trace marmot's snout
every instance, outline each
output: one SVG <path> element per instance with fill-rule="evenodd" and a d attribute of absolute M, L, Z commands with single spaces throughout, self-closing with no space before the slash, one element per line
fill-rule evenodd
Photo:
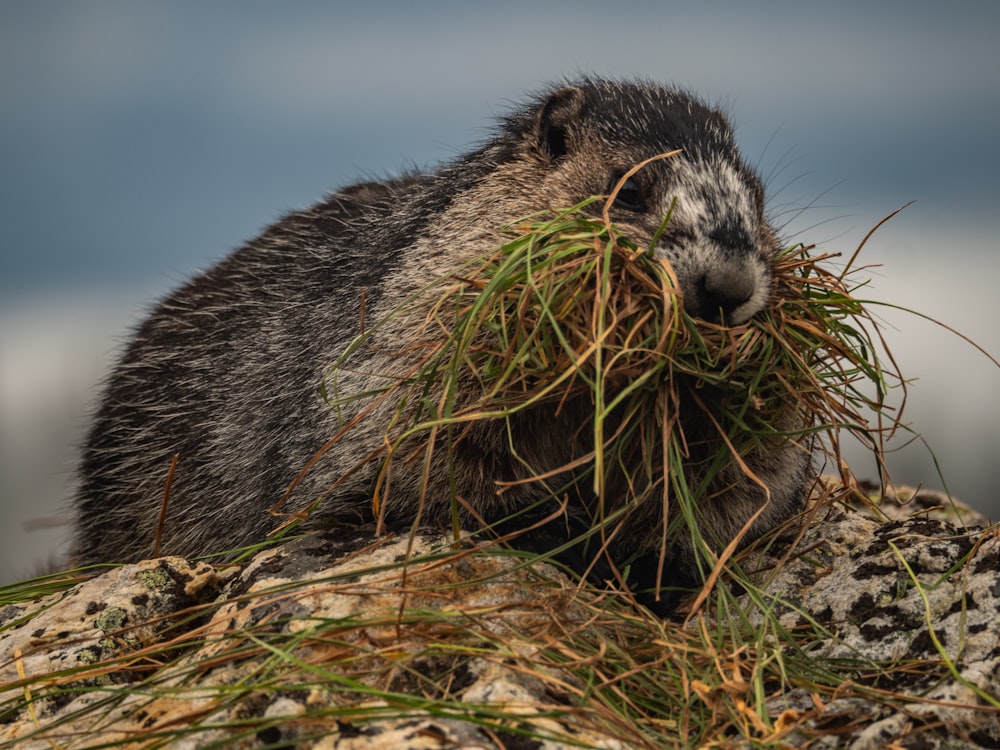
<path fill-rule="evenodd" d="M 761 270 L 755 263 L 736 261 L 710 268 L 684 284 L 684 304 L 686 312 L 690 315 L 710 322 L 737 325 L 744 323 L 763 308 L 766 302 L 766 295 L 761 290 L 765 285 Z"/>

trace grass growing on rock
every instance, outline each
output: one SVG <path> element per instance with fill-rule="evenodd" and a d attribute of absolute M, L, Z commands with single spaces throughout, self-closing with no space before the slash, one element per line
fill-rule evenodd
<path fill-rule="evenodd" d="M 786 747 L 807 737 L 835 737 L 860 718 L 825 706 L 854 698 L 863 699 L 862 715 L 881 706 L 915 707 L 921 698 L 885 687 L 948 679 L 948 664 L 938 660 L 882 662 L 862 657 L 827 659 L 813 647 L 826 633 L 821 623 L 787 629 L 767 614 L 775 603 L 756 589 L 735 608 L 717 596 L 686 624 L 656 617 L 619 591 L 580 587 L 531 555 L 493 545 L 456 551 L 440 536 L 417 534 L 414 540 L 384 538 L 309 575 L 283 576 L 280 562 L 287 548 L 265 553 L 224 582 L 225 597 L 215 597 L 211 588 L 202 603 L 128 622 L 74 642 L 56 642 L 48 673 L 30 670 L 48 648 L 43 638 L 7 657 L 0 668 L 18 677 L 0 681 L 0 747 L 354 747 L 378 741 L 406 748 L 419 741 L 435 746 L 538 747 L 620 747 L 653 749 L 716 746 Z M 102 590 L 98 579 L 84 583 L 77 596 L 89 599 Z M 788 692 L 802 695 L 793 708 L 772 709 Z M 60 655 L 59 648 L 100 657 L 74 660 Z M 170 638 L 150 637 L 167 627 Z M 162 570 L 186 572 L 171 562 Z"/>

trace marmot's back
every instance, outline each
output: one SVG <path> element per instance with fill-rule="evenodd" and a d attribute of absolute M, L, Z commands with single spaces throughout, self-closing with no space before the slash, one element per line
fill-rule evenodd
<path fill-rule="evenodd" d="M 497 227 L 548 207 L 569 207 L 592 195 L 606 193 L 630 167 L 655 154 L 681 148 L 679 156 L 650 164 L 629 180 L 612 209 L 612 220 L 641 246 L 650 242 L 672 204 L 674 213 L 655 250 L 671 261 L 682 287 L 685 307 L 692 315 L 739 324 L 764 308 L 770 292 L 777 238 L 764 216 L 762 187 L 735 148 L 726 118 L 682 92 L 649 84 L 589 80 L 545 92 L 505 119 L 490 142 L 434 172 L 349 187 L 309 209 L 288 215 L 242 248 L 167 297 L 141 326 L 109 380 L 81 462 L 74 562 L 129 561 L 151 555 L 165 482 L 173 455 L 178 454 L 160 552 L 194 557 L 261 539 L 276 523 L 268 512 L 332 435 L 371 404 L 384 385 L 411 372 L 416 354 L 406 352 L 422 333 L 420 314 L 391 316 L 391 311 L 426 284 L 493 250 L 503 241 Z M 423 523 L 449 522 L 450 482 L 476 512 L 465 517 L 495 520 L 540 497 L 530 482 L 498 495 L 498 484 L 524 478 L 524 461 L 539 473 L 566 465 L 591 449 L 574 428 L 572 410 L 526 414 L 515 426 L 516 457 L 504 426 L 480 424 L 456 455 L 454 471 L 434 470 Z M 310 521 L 330 525 L 371 519 L 371 490 L 393 405 L 375 406 L 303 476 L 284 509 L 299 509 L 321 497 Z M 746 459 L 772 492 L 768 513 L 756 524 L 758 533 L 793 513 L 801 498 L 808 458 L 800 446 Z M 734 467 L 718 479 L 727 491 L 704 502 L 707 522 L 720 537 L 732 537 L 764 501 L 761 489 Z M 422 479 L 420 466 L 394 464 L 388 518 L 401 525 L 414 519 Z M 330 369 L 362 329 L 383 320 L 369 342 L 355 351 L 336 374 L 338 393 L 358 396 L 333 410 L 319 391 Z M 658 543 L 662 507 L 638 512 L 622 544 L 634 550 Z"/>

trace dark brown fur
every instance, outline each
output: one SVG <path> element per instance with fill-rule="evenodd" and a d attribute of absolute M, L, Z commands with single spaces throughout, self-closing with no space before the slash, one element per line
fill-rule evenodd
<path fill-rule="evenodd" d="M 384 320 L 399 303 L 431 281 L 498 247 L 497 227 L 545 207 L 569 206 L 607 189 L 626 169 L 651 156 L 680 147 L 682 154 L 650 165 L 637 174 L 614 208 L 612 219 L 640 245 L 649 241 L 673 200 L 677 207 L 656 251 L 671 260 L 682 284 L 686 308 L 693 314 L 740 323 L 765 307 L 778 240 L 764 215 L 761 183 L 738 155 L 726 118 L 683 92 L 650 84 L 587 80 L 547 91 L 505 119 L 492 141 L 434 172 L 352 186 L 303 211 L 290 214 L 252 241 L 169 296 L 140 327 L 108 384 L 81 461 L 74 557 L 77 563 L 136 560 L 151 555 L 165 478 L 173 455 L 180 454 L 160 550 L 165 554 L 200 555 L 260 540 L 277 522 L 268 512 L 300 471 L 347 419 L 371 402 L 360 398 L 335 411 L 318 394 L 329 368 L 359 333 L 363 301 L 366 321 Z M 545 497 L 536 483 L 499 493 L 497 484 L 530 475 L 521 458 L 537 472 L 556 468 L 588 451 L 587 435 L 574 439 L 589 416 L 582 405 L 555 416 L 550 410 L 528 413 L 513 426 L 518 458 L 512 455 L 504 425 L 482 424 L 460 445 L 453 476 L 442 461 L 433 468 L 423 523 L 449 523 L 451 479 L 476 515 L 492 522 Z M 394 406 L 387 403 L 367 416 L 307 473 L 285 506 L 296 510 L 321 497 L 309 523 L 324 526 L 371 521 L 371 493 L 378 461 L 365 461 L 381 447 Z M 405 347 L 423 335 L 420 310 L 384 323 L 336 374 L 339 394 L 364 394 L 407 374 L 414 364 Z M 801 503 L 809 460 L 804 448 L 791 441 L 770 452 L 756 451 L 745 459 L 770 489 L 770 504 L 750 535 L 758 535 L 794 513 Z M 709 538 L 729 540 L 764 502 L 764 492 L 734 465 L 727 469 L 700 505 Z M 614 549 L 624 558 L 658 547 L 662 506 L 652 502 L 629 517 Z M 391 523 L 410 524 L 416 512 L 421 478 L 420 464 L 395 461 L 387 515 Z M 578 509 L 592 501 L 584 488 L 571 499 L 570 518 L 586 518 Z M 678 542 L 678 564 L 690 564 L 689 544 Z"/>

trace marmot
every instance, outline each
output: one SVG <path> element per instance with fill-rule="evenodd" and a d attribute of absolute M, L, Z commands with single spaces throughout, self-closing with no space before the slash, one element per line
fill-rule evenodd
<path fill-rule="evenodd" d="M 384 319 L 399 303 L 431 281 L 499 247 L 498 227 L 544 208 L 574 206 L 589 196 L 606 193 L 630 167 L 651 156 L 679 148 L 678 156 L 652 163 L 626 182 L 611 209 L 612 220 L 640 246 L 648 245 L 672 204 L 672 216 L 654 251 L 671 261 L 681 286 L 685 308 L 691 315 L 740 324 L 766 307 L 779 240 L 765 216 L 762 184 L 738 153 L 727 118 L 684 91 L 648 83 L 586 79 L 549 88 L 501 120 L 492 140 L 432 172 L 350 186 L 305 210 L 289 214 L 241 248 L 167 297 L 139 328 L 108 382 L 82 456 L 73 560 L 79 564 L 132 561 L 152 555 L 166 476 L 174 454 L 179 456 L 162 533 L 161 553 L 195 557 L 261 540 L 277 523 L 268 512 L 346 418 L 321 398 L 320 387 L 330 368 L 368 321 Z M 459 446 L 451 471 L 435 471 L 420 522 L 446 526 L 450 523 L 449 482 L 475 511 L 464 522 L 500 520 L 532 500 L 530 484 L 498 494 L 499 484 L 523 478 L 525 459 L 539 472 L 565 465 L 588 449 L 573 442 L 573 411 L 526 413 L 509 437 L 504 426 L 485 424 Z M 377 453 L 385 438 L 385 420 L 373 413 L 325 453 L 300 480 L 284 509 L 299 509 L 320 498 L 307 523 L 320 526 L 372 521 L 372 488 L 378 464 L 364 459 Z M 810 465 L 807 449 L 795 440 L 744 459 L 769 487 L 771 500 L 748 539 L 768 530 L 800 509 Z M 407 368 L 405 352 L 416 322 L 405 314 L 381 327 L 337 375 L 338 391 L 362 397 Z M 764 492 L 734 465 L 720 476 L 700 508 L 710 539 L 730 540 L 764 502 Z M 400 525 L 414 521 L 421 467 L 395 464 L 386 517 Z M 615 542 L 624 555 L 658 547 L 663 510 L 654 502 L 631 520 Z M 690 564 L 690 550 L 680 543 L 677 565 Z M 590 502 L 584 491 L 569 504 Z"/>

